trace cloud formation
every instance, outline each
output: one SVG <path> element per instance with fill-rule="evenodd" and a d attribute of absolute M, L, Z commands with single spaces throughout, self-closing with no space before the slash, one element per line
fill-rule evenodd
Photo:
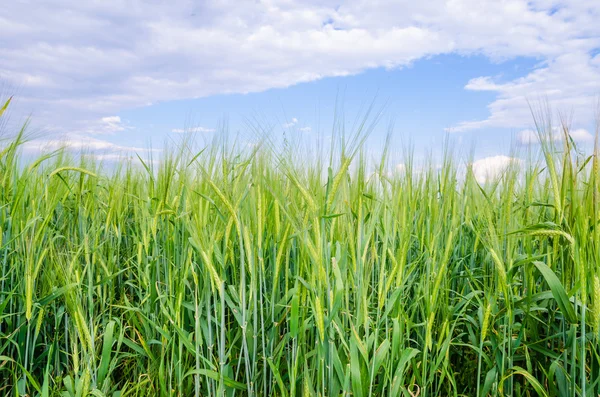
<path fill-rule="evenodd" d="M 298 119 L 294 117 L 290 121 L 283 124 L 282 127 L 286 128 L 290 128 L 294 126 L 298 123 Z"/>
<path fill-rule="evenodd" d="M 484 183 L 498 178 L 512 166 L 517 166 L 521 164 L 522 160 L 504 155 L 497 155 L 483 158 L 472 163 L 472 169 L 476 180 L 480 183 Z"/>
<path fill-rule="evenodd" d="M 42 138 L 25 142 L 22 146 L 26 151 L 35 153 L 52 151 L 63 148 L 82 153 L 89 152 L 94 152 L 96 156 L 105 156 L 102 158 L 109 158 L 113 156 L 131 155 L 137 153 L 160 152 L 160 150 L 147 148 L 118 145 L 105 140 L 95 138 L 85 135 L 72 133 L 68 133 L 56 137 Z"/>
<path fill-rule="evenodd" d="M 126 2 L 114 0 L 96 1 L 47 0 L 43 1 L 11 1 L 0 7 L 0 78 L 19 88 L 22 104 L 36 110 L 35 117 L 47 123 L 66 124 L 83 120 L 96 120 L 124 109 L 170 100 L 201 97 L 226 93 L 249 93 L 311 81 L 326 77 L 351 75 L 373 68 L 399 68 L 423 58 L 441 54 L 482 54 L 495 61 L 531 56 L 539 60 L 538 66 L 520 79 L 506 81 L 500 76 L 476 76 L 464 86 L 468 90 L 494 92 L 498 98 L 489 105 L 490 116 L 483 120 L 469 121 L 453 126 L 456 132 L 488 127 L 522 127 L 531 120 L 526 99 L 543 96 L 560 107 L 576 107 L 582 120 L 592 116 L 586 111 L 600 91 L 600 56 L 596 50 L 600 45 L 600 7 L 596 0 L 512 0 L 500 1 L 456 0 L 420 2 L 387 0 L 335 2 L 331 1 L 269 0 L 253 2 L 175 0 L 168 2 L 133 0 Z M 120 128 L 117 121 L 108 127 Z"/>
<path fill-rule="evenodd" d="M 540 143 L 540 138 L 537 132 L 533 130 L 529 129 L 521 130 L 517 135 L 517 139 L 518 143 L 525 145 L 530 144 L 536 144 Z M 580 142 L 584 143 L 589 142 L 593 142 L 594 136 L 590 132 L 582 128 L 571 130 L 569 132 L 570 137 L 576 142 Z M 544 138 L 554 141 L 560 141 L 564 139 L 564 134 L 561 129 L 555 128 L 552 132 Z"/>
<path fill-rule="evenodd" d="M 206 133 L 213 132 L 216 130 L 212 128 L 201 127 L 199 126 L 197 127 L 187 128 L 183 129 L 179 128 L 173 129 L 170 131 L 173 133 L 181 133 L 179 134 L 188 133 Z"/>

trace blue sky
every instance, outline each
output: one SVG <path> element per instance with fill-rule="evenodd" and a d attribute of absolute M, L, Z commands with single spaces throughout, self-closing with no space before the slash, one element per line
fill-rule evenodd
<path fill-rule="evenodd" d="M 106 154 L 144 150 L 150 143 L 155 149 L 184 129 L 204 139 L 221 132 L 219 127 L 225 119 L 231 131 L 249 135 L 246 121 L 253 118 L 273 127 L 273 134 L 294 133 L 309 141 L 326 134 L 331 127 L 336 99 L 350 122 L 373 101 L 377 110 L 386 104 L 382 121 L 368 143 L 376 147 L 382 140 L 391 120 L 395 126 L 394 146 L 398 148 L 409 139 L 418 151 L 436 151 L 447 134 L 462 148 L 476 142 L 476 159 L 495 158 L 505 161 L 512 145 L 533 143 L 531 115 L 526 101 L 547 100 L 554 109 L 573 114 L 573 137 L 583 145 L 591 145 L 600 89 L 600 6 L 597 1 L 511 0 L 502 1 L 434 0 L 419 5 L 408 1 L 309 1 L 287 0 L 237 1 L 130 1 L 20 0 L 0 7 L 0 95 L 17 94 L 10 121 L 16 124 L 32 113 L 32 130 L 40 133 L 28 149 L 51 148 L 62 144 L 75 151 L 84 147 Z"/>
<path fill-rule="evenodd" d="M 196 99 L 177 100 L 123 111 L 119 115 L 124 123 L 136 128 L 118 137 L 120 144 L 134 143 L 139 147 L 147 143 L 148 136 L 161 137 L 174 130 L 197 130 L 207 137 L 221 132 L 220 127 L 225 119 L 232 133 L 246 132 L 248 119 L 257 119 L 266 126 L 272 126 L 275 134 L 286 132 L 300 134 L 309 139 L 328 134 L 332 125 L 336 105 L 342 109 L 349 124 L 358 116 L 365 114 L 369 106 L 383 113 L 381 120 L 371 136 L 370 143 L 375 144 L 383 140 L 390 124 L 393 123 L 394 143 L 400 145 L 409 139 L 417 148 L 425 149 L 440 142 L 448 134 L 447 130 L 465 120 L 484 120 L 489 114 L 486 105 L 494 100 L 495 94 L 465 90 L 464 86 L 475 73 L 497 76 L 501 79 L 512 79 L 531 70 L 537 61 L 529 59 L 520 59 L 494 63 L 482 56 L 461 56 L 452 54 L 419 60 L 406 67 L 390 70 L 383 68 L 372 69 L 352 76 L 324 78 L 320 80 L 248 94 L 225 94 Z M 481 153 L 500 144 L 509 148 L 514 128 L 491 128 L 449 134 L 453 137 L 475 143 Z"/>

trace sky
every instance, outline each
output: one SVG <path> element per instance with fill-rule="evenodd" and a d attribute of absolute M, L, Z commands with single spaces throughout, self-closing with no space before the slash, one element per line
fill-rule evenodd
<path fill-rule="evenodd" d="M 0 6 L 0 99 L 14 94 L 7 130 L 30 118 L 29 129 L 37 134 L 25 149 L 36 150 L 64 145 L 74 152 L 86 148 L 110 158 L 126 152 L 160 151 L 164 143 L 190 133 L 202 140 L 223 133 L 223 128 L 252 140 L 251 126 L 258 124 L 277 135 L 294 134 L 308 141 L 327 139 L 335 115 L 343 114 L 349 126 L 371 106 L 383 116 L 368 141 L 376 148 L 392 125 L 394 150 L 410 142 L 417 151 L 439 151 L 446 136 L 460 147 L 476 147 L 475 158 L 483 164 L 508 164 L 512 147 L 536 144 L 530 105 L 548 104 L 571 120 L 572 137 L 584 147 L 593 144 L 600 92 L 600 3 L 596 0 L 557 1 L 547 0 L 531 1 L 433 0 L 425 2 L 372 0 L 368 1 L 290 0 L 250 1 L 126 0 L 14 0 Z"/>

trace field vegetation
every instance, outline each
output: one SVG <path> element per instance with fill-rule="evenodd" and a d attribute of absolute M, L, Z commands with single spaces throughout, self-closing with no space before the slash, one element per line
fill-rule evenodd
<path fill-rule="evenodd" d="M 349 133 L 334 127 L 334 143 L 328 154 L 310 159 L 293 145 L 277 145 L 267 137 L 251 148 L 222 137 L 197 152 L 185 141 L 163 154 L 158 162 L 143 157 L 125 161 L 110 170 L 90 156 L 72 156 L 60 149 L 24 162 L 22 148 L 27 136 L 25 130 L 1 142 L 0 157 L 0 395 L 7 396 L 289 396 L 597 396 L 600 392 L 600 164 L 597 138 L 595 152 L 584 155 L 570 138 L 568 124 L 557 123 L 563 140 L 550 139 L 555 129 L 544 115 L 535 117 L 541 145 L 525 150 L 526 161 L 508 166 L 500 176 L 479 184 L 468 161 L 459 159 L 448 144 L 444 155 L 422 166 L 406 151 L 403 172 L 391 172 L 389 145 L 375 163 L 365 155 L 364 141 L 378 117 L 367 116 Z"/>

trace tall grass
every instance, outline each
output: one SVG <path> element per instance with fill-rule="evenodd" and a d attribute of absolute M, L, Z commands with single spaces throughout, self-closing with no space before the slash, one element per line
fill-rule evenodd
<path fill-rule="evenodd" d="M 18 396 L 206 396 L 263 395 L 444 396 L 473 395 L 514 396 L 595 396 L 599 394 L 600 280 L 600 233 L 598 141 L 594 156 L 579 155 L 565 125 L 562 146 L 543 138 L 548 126 L 537 120 L 543 148 L 522 170 L 511 166 L 498 180 L 479 185 L 470 166 L 465 171 L 448 146 L 439 168 L 431 166 L 420 171 L 408 155 L 405 173 L 388 174 L 389 162 L 385 151 L 375 173 L 370 173 L 362 146 L 371 124 L 363 122 L 327 156 L 306 163 L 292 151 L 275 150 L 268 142 L 247 150 L 220 141 L 194 154 L 184 142 L 157 165 L 147 161 L 140 167 L 125 161 L 110 173 L 88 158 L 71 159 L 64 150 L 53 152 L 26 163 L 20 160 L 23 133 L 4 144 L 0 158 L 0 394 Z"/>

